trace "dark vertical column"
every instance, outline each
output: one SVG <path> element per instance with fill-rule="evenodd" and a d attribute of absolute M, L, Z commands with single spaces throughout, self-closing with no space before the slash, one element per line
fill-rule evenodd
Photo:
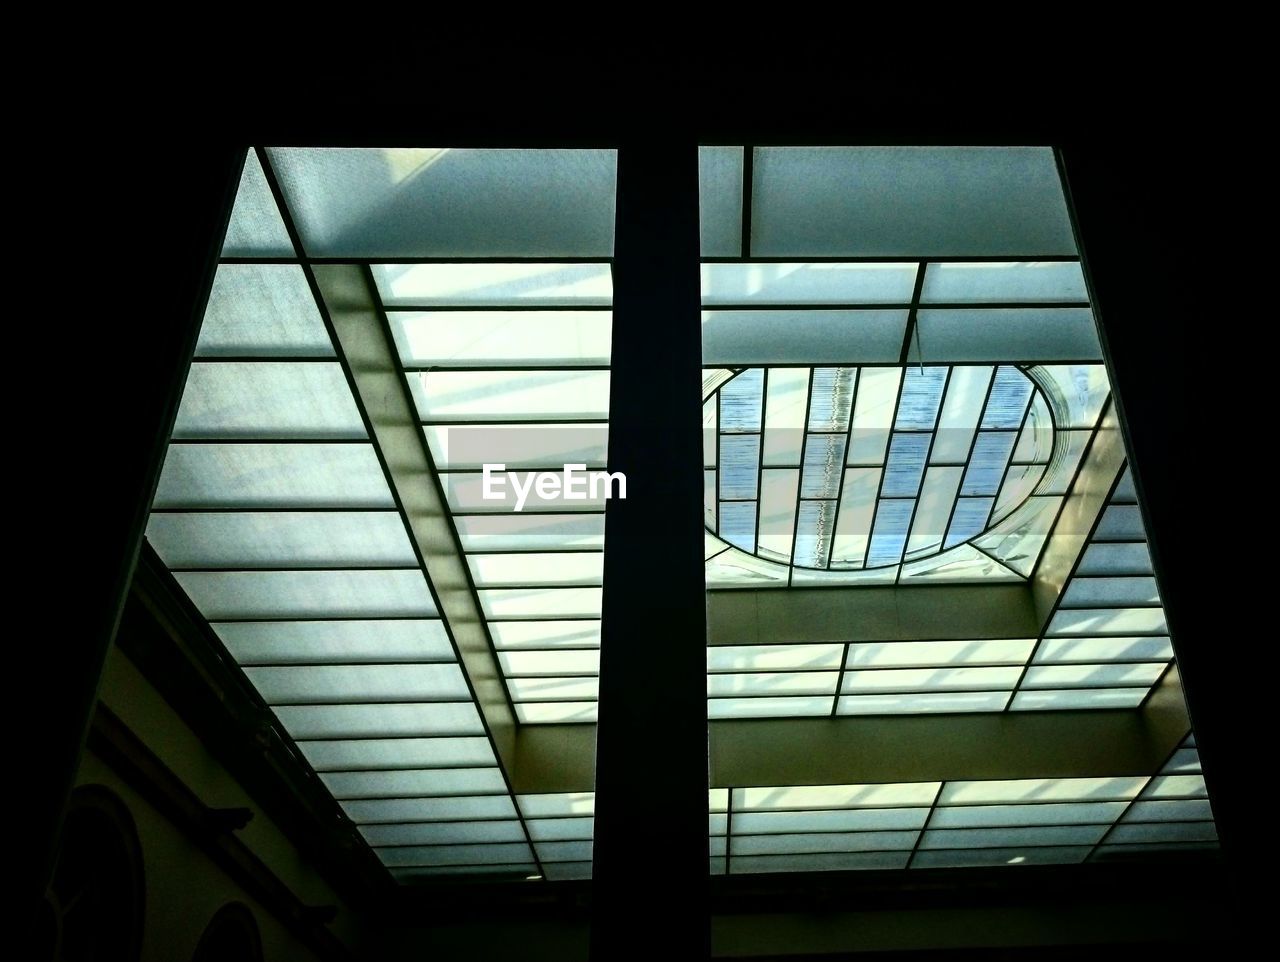
<path fill-rule="evenodd" d="M 609 453 L 610 470 L 626 473 L 628 498 L 607 504 L 597 766 L 592 959 L 709 957 L 705 625 L 705 597 L 702 555 L 701 353 L 696 146 L 660 137 L 660 146 L 624 146 L 619 152 Z"/>
<path fill-rule="evenodd" d="M 145 150 L 120 150 L 118 165 L 105 160 L 88 183 L 110 198 L 108 210 L 94 209 L 100 199 L 83 192 L 85 222 L 94 224 L 100 246 L 79 255 L 76 280 L 86 280 L 84 320 L 62 330 L 73 344 L 58 344 L 57 323 L 50 329 L 50 350 L 65 351 L 66 367 L 54 376 L 73 388 L 73 407 L 61 423 L 77 426 L 76 459 L 47 482 L 66 491 L 43 496 L 76 519 L 74 539 L 60 543 L 69 578 L 65 602 L 43 629 L 32 678 L 41 678 L 35 751 L 44 775 L 36 781 L 37 797 L 27 810 L 35 822 L 34 865 L 20 872 L 34 902 L 40 902 L 52 871 L 62 812 L 75 778 L 106 655 L 113 638 L 136 562 L 147 515 L 196 339 L 245 151 L 225 146 L 186 151 L 170 137 L 164 162 L 140 163 Z"/>

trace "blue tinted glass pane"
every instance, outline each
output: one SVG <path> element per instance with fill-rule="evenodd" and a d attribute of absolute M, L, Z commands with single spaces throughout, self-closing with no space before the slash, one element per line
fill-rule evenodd
<path fill-rule="evenodd" d="M 1015 429 L 1019 427 L 1033 388 L 1032 382 L 1015 367 L 1003 366 L 998 369 L 981 425 L 985 429 L 998 428 Z"/>
<path fill-rule="evenodd" d="M 932 428 L 936 420 L 948 371 L 947 367 L 911 367 L 906 370 L 903 377 L 901 398 L 897 418 L 896 427 L 901 430 Z"/>
<path fill-rule="evenodd" d="M 962 495 L 993 495 L 997 492 L 1016 439 L 1016 434 L 1012 432 L 980 432 L 976 441 L 961 489 Z"/>
<path fill-rule="evenodd" d="M 985 530 L 994 498 L 959 498 L 956 503 L 954 512 L 944 547 L 948 548 L 966 541 Z"/>
<path fill-rule="evenodd" d="M 755 532 L 757 503 L 753 500 L 744 502 L 721 502 L 719 532 L 720 537 L 729 543 L 749 552 L 755 552 Z"/>
<path fill-rule="evenodd" d="M 809 431 L 848 431 L 850 412 L 856 380 L 856 368 L 840 368 L 817 368 L 813 370 L 809 420 Z"/>
<path fill-rule="evenodd" d="M 721 437 L 720 497 L 730 499 L 756 498 L 757 488 L 760 453 L 760 435 L 726 435 Z"/>
<path fill-rule="evenodd" d="M 867 562 L 869 567 L 895 563 L 900 560 L 905 546 L 910 520 L 915 502 L 911 500 L 880 500 L 872 535 Z"/>
<path fill-rule="evenodd" d="M 891 442 L 882 493 L 883 497 L 916 497 L 921 481 L 931 438 L 928 434 L 914 433 L 910 434 L 895 434 Z"/>
<path fill-rule="evenodd" d="M 721 430 L 725 432 L 760 431 L 764 373 L 763 368 L 750 368 L 725 384 L 720 391 L 721 400 L 720 415 Z"/>

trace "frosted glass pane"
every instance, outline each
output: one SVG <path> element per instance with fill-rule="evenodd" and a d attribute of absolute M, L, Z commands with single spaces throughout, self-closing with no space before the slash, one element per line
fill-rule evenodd
<path fill-rule="evenodd" d="M 931 264 L 927 266 L 921 297 L 922 302 L 954 303 L 1041 302 L 1089 301 L 1080 264 L 1072 262 L 992 262 Z"/>
<path fill-rule="evenodd" d="M 1019 576 L 990 557 L 967 545 L 961 545 L 932 556 L 927 556 L 903 565 L 901 576 L 903 582 L 926 583 L 948 581 L 953 582 L 1016 582 L 1021 580 Z"/>
<path fill-rule="evenodd" d="M 900 869 L 905 867 L 909 852 L 823 853 L 733 857 L 731 871 L 734 875 L 774 872 L 873 869 Z"/>
<path fill-rule="evenodd" d="M 175 576 L 182 588 L 208 620 L 280 618 L 305 619 L 331 617 L 392 617 L 435 616 L 437 612 L 423 575 L 419 570 L 332 571 L 176 572 Z"/>
<path fill-rule="evenodd" d="M 727 548 L 705 563 L 705 579 L 708 588 L 728 585 L 781 586 L 787 583 L 788 569 L 785 565 L 754 557 L 734 548 Z"/>
<path fill-rule="evenodd" d="M 941 411 L 930 459 L 934 463 L 963 463 L 967 461 L 974 432 L 980 420 L 993 369 L 986 366 L 965 366 L 952 369 Z"/>
<path fill-rule="evenodd" d="M 342 808 L 356 824 L 399 823 L 436 820 L 506 819 L 516 818 L 515 806 L 508 794 L 486 796 L 349 800 L 342 802 Z"/>
<path fill-rule="evenodd" d="M 537 876 L 537 867 L 533 862 L 526 863 L 509 863 L 486 865 L 444 866 L 440 865 L 401 867 L 389 867 L 390 875 L 398 881 L 412 881 L 423 878 L 433 878 L 455 876 L 488 877 L 505 880 L 518 878 L 525 879 Z"/>
<path fill-rule="evenodd" d="M 1105 826 L 1114 821 L 1125 809 L 1128 803 L 1123 801 L 1106 802 L 1023 804 L 1004 805 L 948 806 L 936 808 L 929 822 L 931 829 L 966 828 L 977 827 L 1097 823 Z"/>
<path fill-rule="evenodd" d="M 709 834 L 712 836 L 722 836 L 726 834 L 727 826 L 727 814 L 711 814 L 708 821 L 709 827 Z"/>
<path fill-rule="evenodd" d="M 507 675 L 538 675 L 559 676 L 588 673 L 599 673 L 599 650 L 579 650 L 511 651 L 504 650 L 498 652 L 498 661 Z"/>
<path fill-rule="evenodd" d="M 909 367 L 905 369 L 895 427 L 899 430 L 928 430 L 934 428 L 949 370 L 944 367 Z"/>
<path fill-rule="evenodd" d="M 567 861 L 583 861 L 590 860 L 592 856 L 592 841 L 568 841 L 544 842 L 535 846 L 540 860 L 544 862 Z"/>
<path fill-rule="evenodd" d="M 985 849 L 981 848 L 950 850 L 918 851 L 912 861 L 911 868 L 971 867 L 999 865 L 1072 864 L 1081 862 L 1093 851 L 1090 846 L 1061 847 L 1056 846 L 1030 846 L 1021 848 Z"/>
<path fill-rule="evenodd" d="M 910 304 L 917 267 L 911 263 L 719 263 L 702 265 L 702 303 L 707 306 L 739 305 Z"/>
<path fill-rule="evenodd" d="M 881 496 L 885 498 L 914 498 L 920 487 L 928 453 L 930 435 L 925 433 L 895 433 L 891 440 Z"/>
<path fill-rule="evenodd" d="M 155 508 L 208 507 L 394 507 L 392 496 L 371 444 L 283 444 L 255 443 L 235 444 L 170 444 L 154 502 Z"/>
<path fill-rule="evenodd" d="M 217 269 L 202 323 L 195 353 L 199 357 L 238 355 L 246 356 L 333 355 L 332 345 L 301 266 L 287 264 L 221 264 Z"/>
<path fill-rule="evenodd" d="M 909 361 L 916 362 L 922 352 L 926 363 L 967 362 L 1101 361 L 1102 357 L 1092 310 L 1085 308 L 1039 308 L 937 309 L 921 308 L 917 314 L 918 351 L 915 342 L 910 346 Z"/>
<path fill-rule="evenodd" d="M 345 378 L 338 363 L 238 362 L 195 362 L 190 369 L 173 433 L 175 438 L 364 438 L 366 433 Z"/>
<path fill-rule="evenodd" d="M 756 498 L 760 450 L 760 439 L 758 435 L 722 435 L 720 439 L 720 497 L 727 499 L 751 499 Z"/>
<path fill-rule="evenodd" d="M 1053 439 L 1052 429 L 1053 425 L 1049 406 L 1043 395 L 1037 391 L 1033 395 L 1026 422 L 1019 436 L 1019 440 L 1014 452 L 1013 460 L 1019 462 L 1042 462 L 1048 460 Z"/>
<path fill-rule="evenodd" d="M 820 501 L 801 501 L 798 510 L 794 563 L 805 567 L 824 568 L 828 562 L 836 510 L 834 500 Z"/>
<path fill-rule="evenodd" d="M 293 246 L 255 150 L 248 149 L 222 248 L 222 257 L 270 256 L 295 257 Z"/>
<path fill-rule="evenodd" d="M 1106 508 L 1095 532 L 1095 539 L 1101 541 L 1145 541 L 1145 530 L 1139 508 L 1135 505 L 1111 505 Z"/>
<path fill-rule="evenodd" d="M 598 697 L 599 682 L 597 678 L 507 678 L 507 686 L 513 701 L 576 701 L 591 700 Z"/>
<path fill-rule="evenodd" d="M 848 432 L 851 413 L 851 406 L 857 381 L 857 367 L 818 367 L 813 369 L 812 376 L 808 430 L 815 432 Z M 843 461 L 843 448 L 841 448 L 841 461 Z"/>
<path fill-rule="evenodd" d="M 735 812 L 733 818 L 735 835 L 758 834 L 786 832 L 815 832 L 919 829 L 924 825 L 929 812 L 929 808 L 888 808 L 884 809 L 851 809 L 799 812 Z"/>
<path fill-rule="evenodd" d="M 482 551 L 604 548 L 604 515 L 564 515 L 544 514 L 528 515 L 522 514 L 463 516 L 454 519 L 464 551 Z"/>
<path fill-rule="evenodd" d="M 1039 490 L 1040 494 L 1066 494 L 1074 481 L 1077 468 L 1092 437 L 1092 432 L 1082 430 L 1056 431 L 1054 438 L 1055 448 Z"/>
<path fill-rule="evenodd" d="M 468 701 L 457 703 L 380 704 L 276 707 L 273 711 L 294 739 L 399 737 L 403 736 L 483 734 L 484 730 L 474 704 Z"/>
<path fill-rule="evenodd" d="M 597 702 L 563 701 L 564 702 L 517 703 L 515 707 L 517 720 L 522 723 L 536 724 L 551 723 L 595 723 L 597 719 Z"/>
<path fill-rule="evenodd" d="M 1019 828 L 989 829 L 927 830 L 921 841 L 921 849 L 987 848 L 1056 845 L 1092 845 L 1098 842 L 1107 829 L 1106 825 L 1074 825 L 1070 826 L 1039 826 Z"/>
<path fill-rule="evenodd" d="M 1136 503 L 1137 498 L 1135 485 L 1131 471 L 1128 465 L 1126 464 L 1112 494 L 1112 503 Z"/>
<path fill-rule="evenodd" d="M 895 363 L 899 360 L 909 312 L 899 309 L 813 310 L 707 310 L 702 315 L 703 363 L 708 364 L 727 364 L 843 363 L 852 364 Z"/>
<path fill-rule="evenodd" d="M 1077 609 L 1058 610 L 1053 617 L 1048 633 L 1052 635 L 1074 634 L 1079 635 L 1112 634 L 1127 635 L 1136 633 L 1165 634 L 1168 630 L 1162 607 L 1145 608 Z"/>
<path fill-rule="evenodd" d="M 1193 800 L 1149 801 L 1140 800 L 1134 803 L 1124 815 L 1123 822 L 1176 821 L 1207 820 L 1213 817 L 1208 799 L 1195 799 Z"/>
<path fill-rule="evenodd" d="M 1174 657 L 1169 637 L 1151 636 L 1119 636 L 1104 638 L 1045 638 L 1037 652 L 1036 662 L 1084 663 L 1112 660 L 1135 660 L 1166 661 Z"/>
<path fill-rule="evenodd" d="M 830 562 L 832 567 L 861 566 L 869 546 L 876 496 L 880 481 L 881 470 L 877 468 L 852 468 L 845 471 L 844 480 Z"/>
<path fill-rule="evenodd" d="M 826 716 L 830 714 L 832 698 L 828 696 L 804 696 L 750 697 L 739 698 L 722 697 L 708 699 L 708 718 L 789 717 L 814 716 Z"/>
<path fill-rule="evenodd" d="M 733 806 L 735 817 L 740 811 L 755 810 L 791 810 L 853 808 L 875 808 L 932 805 L 938 788 L 938 782 L 899 783 L 778 787 L 758 787 L 734 789 Z"/>
<path fill-rule="evenodd" d="M 764 469 L 761 478 L 762 489 L 759 513 L 759 529 L 758 550 L 761 556 L 787 564 L 791 560 L 799 480 L 799 471 L 792 469 Z"/>
<path fill-rule="evenodd" d="M 764 425 L 763 463 L 767 465 L 779 465 L 794 466 L 800 464 L 807 411 L 809 368 L 774 368 L 768 372 Z"/>
<path fill-rule="evenodd" d="M 268 704 L 281 703 L 305 704 L 327 703 L 409 702 L 423 700 L 464 700 L 470 697 L 463 673 L 457 664 L 386 665 L 282 666 L 248 667 L 244 669 L 246 675 Z"/>
<path fill-rule="evenodd" d="M 527 819 L 561 816 L 582 816 L 594 814 L 595 792 L 575 792 L 569 793 L 525 794 L 517 796 L 521 811 Z"/>
<path fill-rule="evenodd" d="M 549 553 L 491 554 L 468 556 L 467 561 L 476 587 L 482 587 L 508 584 L 597 585 L 602 582 L 603 554 L 598 552 L 555 552 Z"/>
<path fill-rule="evenodd" d="M 1149 687 L 1136 688 L 1126 687 L 1073 690 L 1062 690 L 1022 691 L 1017 694 L 1010 706 L 1011 710 L 1058 710 L 1081 709 L 1136 708 L 1148 693 Z"/>
<path fill-rule="evenodd" d="M 728 848 L 727 839 L 722 837 L 713 837 L 709 839 L 709 852 L 712 857 L 717 857 L 724 856 L 727 852 Z"/>
<path fill-rule="evenodd" d="M 1025 577 L 1029 577 L 1036 564 L 1050 529 L 1062 503 L 1062 497 L 1031 497 L 1005 519 L 994 526 L 989 533 L 975 539 L 975 545 L 1000 560 L 1006 565 Z"/>
<path fill-rule="evenodd" d="M 497 418 L 524 421 L 607 418 L 609 399 L 609 371 L 585 371 L 443 371 L 423 373 L 408 376 L 419 415 L 424 421 L 465 421 Z"/>
<path fill-rule="evenodd" d="M 525 618 L 589 617 L 600 618 L 601 588 L 570 588 L 548 589 L 533 588 L 529 589 L 482 589 L 477 592 L 485 617 L 518 619 Z"/>
<path fill-rule="evenodd" d="M 844 676 L 842 691 L 849 694 L 864 692 L 897 692 L 926 691 L 930 689 L 980 691 L 1008 689 L 1016 685 L 1022 671 L 1020 666 L 1003 667 L 894 669 L 865 671 L 847 670 Z"/>
<path fill-rule="evenodd" d="M 467 256 L 612 256 L 616 151 L 604 149 L 270 148 L 268 152 L 307 252 L 314 256 L 358 257 Z"/>
<path fill-rule="evenodd" d="M 535 841 L 546 841 L 590 839 L 593 835 L 594 819 L 590 817 L 580 817 L 576 818 L 530 819 L 526 822 L 531 839 Z"/>
<path fill-rule="evenodd" d="M 1138 606 L 1159 604 L 1159 597 L 1154 577 L 1125 577 L 1097 578 L 1075 577 L 1068 585 L 1060 606 L 1073 608 L 1111 606 Z"/>
<path fill-rule="evenodd" d="M 1003 519 L 1035 490 L 1045 472 L 1045 465 L 1020 465 L 1010 464 L 1008 468 L 992 513 L 993 519 Z"/>
<path fill-rule="evenodd" d="M 1116 826 L 1107 839 L 1108 844 L 1164 842 L 1214 841 L 1218 837 L 1215 825 L 1211 822 L 1184 822 L 1176 823 L 1125 824 Z"/>
<path fill-rule="evenodd" d="M 1117 543 L 1113 544 L 1092 544 L 1088 546 L 1076 571 L 1077 575 L 1139 575 L 1152 573 L 1152 564 L 1148 547 L 1145 543 Z"/>
<path fill-rule="evenodd" d="M 904 550 L 910 521 L 915 502 L 908 500 L 886 500 L 882 499 L 879 504 L 868 552 L 867 565 L 871 567 L 900 562 Z"/>
<path fill-rule="evenodd" d="M 354 567 L 418 565 L 399 512 L 308 512 L 151 514 L 145 535 L 168 567 L 299 567 L 348 565 Z"/>
<path fill-rule="evenodd" d="M 950 781 L 944 785 L 939 801 L 939 805 L 962 804 L 987 804 L 1059 801 L 1100 801 L 1127 800 L 1136 796 L 1147 781 L 1147 776 L 1117 776 L 1049 779 L 1020 779 L 977 781 Z"/>
<path fill-rule="evenodd" d="M 521 307 L 608 307 L 612 299 L 612 280 L 610 268 L 605 264 L 472 264 L 372 265 L 373 275 L 384 304 L 388 307 L 464 306 Z"/>
<path fill-rule="evenodd" d="M 841 696 L 836 714 L 843 715 L 898 714 L 984 712 L 1002 711 L 1008 699 L 1008 691 L 993 692 L 930 693 L 926 694 L 884 694 Z"/>
<path fill-rule="evenodd" d="M 849 465 L 868 465 L 877 466 L 882 463 L 891 428 L 893 424 L 902 370 L 898 368 L 875 368 L 861 370 L 858 391 L 854 407 L 854 415 L 847 461 Z"/>
<path fill-rule="evenodd" d="M 334 772 L 320 772 L 319 777 L 335 798 L 344 799 L 391 797 L 415 797 L 504 793 L 506 786 L 499 769 L 495 768 Z"/>
<path fill-rule="evenodd" d="M 834 692 L 838 676 L 837 672 L 808 671 L 787 673 L 782 672 L 714 674 L 708 676 L 708 696 L 724 696 L 741 694 L 762 695 L 791 695 L 830 694 Z"/>
<path fill-rule="evenodd" d="M 763 368 L 748 368 L 727 382 L 719 389 L 720 403 L 719 409 L 720 431 L 725 433 L 758 432 L 761 428 L 764 376 Z"/>
<path fill-rule="evenodd" d="M 353 771 L 366 769 L 401 768 L 495 767 L 494 750 L 486 737 L 435 737 L 426 738 L 366 739 L 301 742 L 299 747 L 306 758 L 317 771 Z"/>
<path fill-rule="evenodd" d="M 1075 428 L 1093 428 L 1109 395 L 1110 388 L 1104 364 L 1040 365 L 1032 370 L 1037 381 L 1045 390 L 1057 426 L 1062 429 Z"/>
<path fill-rule="evenodd" d="M 460 865 L 491 865 L 495 868 L 526 860 L 532 860 L 528 844 L 494 844 L 490 845 L 463 845 L 387 848 L 378 851 L 379 858 L 388 866 L 437 866 Z"/>
<path fill-rule="evenodd" d="M 725 256 L 736 257 L 742 255 L 743 147 L 698 147 L 700 252 L 703 257 Z"/>
<path fill-rule="evenodd" d="M 545 311 L 391 312 L 388 317 L 402 363 L 408 366 L 470 367 L 498 366 L 537 367 L 543 365 L 608 365 L 611 354 L 612 314 L 607 311 Z"/>
<path fill-rule="evenodd" d="M 834 499 L 839 493 L 843 478 L 843 468 L 845 453 L 845 435 L 811 434 L 806 441 L 800 497 L 809 498 Z"/>
<path fill-rule="evenodd" d="M 861 256 L 1072 255 L 1075 248 L 1053 152 L 1043 147 L 773 147 L 756 149 L 754 168 L 753 254 L 760 256 Z"/>
<path fill-rule="evenodd" d="M 451 661 L 456 657 L 443 624 L 440 620 L 242 622 L 218 623 L 211 625 L 228 651 L 241 664 L 325 663 Z"/>
<path fill-rule="evenodd" d="M 935 467 L 928 468 L 921 491 L 907 546 L 908 555 L 914 552 L 937 547 L 942 543 L 951 514 L 961 479 L 963 469 L 959 467 Z"/>
<path fill-rule="evenodd" d="M 723 812 L 727 811 L 729 798 L 729 790 L 722 788 L 719 789 L 713 788 L 708 792 L 709 811 L 714 812 Z"/>
<path fill-rule="evenodd" d="M 944 665 L 977 664 L 1023 664 L 1035 644 L 1034 638 L 1014 640 L 979 640 L 920 642 L 857 643 L 849 645 L 848 668 L 868 667 L 885 668 Z"/>
<path fill-rule="evenodd" d="M 835 833 L 739 836 L 735 833 L 730 850 L 733 856 L 771 854 L 849 851 L 893 851 L 910 850 L 914 844 L 918 833 L 914 831 L 865 831 L 849 833 Z"/>
<path fill-rule="evenodd" d="M 565 464 L 584 464 L 589 469 L 603 469 L 607 456 L 608 425 L 596 423 L 556 422 L 550 423 L 425 425 L 423 429 L 434 463 L 439 468 L 481 470 L 485 464 L 505 465 L 506 469 L 535 468 L 561 473 Z M 499 469 L 494 468 L 500 487 L 509 491 L 512 483 Z M 575 485 L 582 485 L 582 480 L 575 480 Z"/>
<path fill-rule="evenodd" d="M 1144 798 L 1172 798 L 1183 797 L 1202 798 L 1206 797 L 1205 781 L 1203 775 L 1159 775 L 1152 778 L 1149 786 L 1143 794 Z"/>
<path fill-rule="evenodd" d="M 1193 748 L 1184 748 L 1176 751 L 1162 770 L 1166 773 L 1200 773 L 1201 767 L 1197 750 Z"/>
<path fill-rule="evenodd" d="M 501 649 L 532 648 L 600 647 L 600 622 L 587 620 L 561 621 L 548 620 L 527 622 L 494 622 L 488 626 L 496 648 Z"/>
<path fill-rule="evenodd" d="M 425 845 L 459 843 L 478 843 L 523 842 L 525 838 L 523 829 L 518 821 L 478 821 L 474 822 L 448 822 L 372 825 L 361 826 L 360 832 L 371 846 L 405 845 Z"/>
<path fill-rule="evenodd" d="M 819 644 L 815 645 L 769 645 L 717 646 L 708 648 L 708 671 L 742 670 L 751 671 L 797 669 L 839 668 L 843 647 L 838 644 Z"/>
<path fill-rule="evenodd" d="M 1164 662 L 1156 663 L 1132 665 L 1084 664 L 1029 668 L 1023 682 L 1023 688 L 1058 688 L 1104 686 L 1132 687 L 1153 685 L 1168 666 Z"/>
<path fill-rule="evenodd" d="M 448 504 L 452 512 L 498 513 L 507 514 L 514 512 L 518 502 L 517 488 L 528 491 L 520 512 L 546 512 L 558 514 L 569 512 L 598 512 L 603 510 L 605 485 L 599 484 L 595 497 L 589 497 L 584 500 L 565 500 L 558 491 L 554 496 L 540 496 L 536 488 L 537 475 L 545 472 L 539 471 L 516 470 L 509 467 L 507 472 L 494 474 L 494 479 L 503 478 L 501 485 L 496 479 L 492 484 L 494 494 L 500 494 L 501 498 L 484 498 L 483 476 L 480 472 L 453 472 L 440 475 Z M 562 465 L 556 465 L 553 472 L 558 480 L 562 477 Z M 607 486 L 611 492 L 617 493 L 617 483 Z"/>

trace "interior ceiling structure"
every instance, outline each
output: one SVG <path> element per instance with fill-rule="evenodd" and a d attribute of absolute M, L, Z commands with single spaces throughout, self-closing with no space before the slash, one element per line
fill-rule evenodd
<path fill-rule="evenodd" d="M 590 877 L 594 788 L 589 757 L 571 791 L 524 791 L 515 782 L 516 735 L 548 724 L 593 733 L 598 690 L 606 505 L 603 491 L 570 501 L 527 486 L 538 473 L 608 468 L 616 151 L 257 148 L 249 151 L 146 533 L 151 545 L 282 728 L 395 879 Z M 1144 709 L 1174 658 L 1085 282 L 1052 152 L 1044 148 L 702 148 L 700 152 L 708 713 L 713 725 L 740 719 Z M 712 874 L 1100 860 L 1161 845 L 1207 846 L 1214 834 L 1191 742 L 1148 770 L 1082 777 L 930 778 L 871 784 L 711 783 Z M 497 499 L 486 496 L 485 464 L 511 472 Z"/>

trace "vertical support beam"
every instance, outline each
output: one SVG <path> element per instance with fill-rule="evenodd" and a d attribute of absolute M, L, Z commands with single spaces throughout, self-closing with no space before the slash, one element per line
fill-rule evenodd
<path fill-rule="evenodd" d="M 54 476 L 52 484 L 66 483 L 67 490 L 48 494 L 52 502 L 74 504 L 83 526 L 78 529 L 74 551 L 78 570 L 92 575 L 75 580 L 70 624 L 62 625 L 63 644 L 38 646 L 31 676 L 58 679 L 44 690 L 33 756 L 47 773 L 36 780 L 34 844 L 28 847 L 34 864 L 17 869 L 25 888 L 20 897 L 24 918 L 42 918 L 25 911 L 41 901 L 53 869 L 63 810 L 70 795 L 96 702 L 104 660 L 117 630 L 199 328 L 245 153 L 244 148 L 204 140 L 176 165 L 106 163 L 100 175 L 122 207 L 89 218 L 122 230 L 129 243 L 144 243 L 146 297 L 131 304 L 128 323 L 87 324 L 77 331 L 78 345 L 93 362 L 76 366 L 75 397 L 81 415 L 109 431 L 109 463 L 94 459 L 108 448 L 85 449 L 65 479 Z M 119 282 L 117 261 L 98 280 L 108 289 Z M 75 185 L 78 174 L 69 169 L 53 179 Z M 81 190 L 79 198 L 92 206 L 91 191 Z"/>
<path fill-rule="evenodd" d="M 701 348 L 696 145 L 667 135 L 623 146 L 619 153 L 615 255 L 609 469 L 627 473 L 628 498 L 607 503 L 594 854 L 595 901 L 591 941 L 592 959 L 659 958 L 673 953 L 688 959 L 709 958 L 706 699 L 705 684 L 705 593 L 702 556 Z M 670 895 L 655 905 L 655 892 Z"/>

